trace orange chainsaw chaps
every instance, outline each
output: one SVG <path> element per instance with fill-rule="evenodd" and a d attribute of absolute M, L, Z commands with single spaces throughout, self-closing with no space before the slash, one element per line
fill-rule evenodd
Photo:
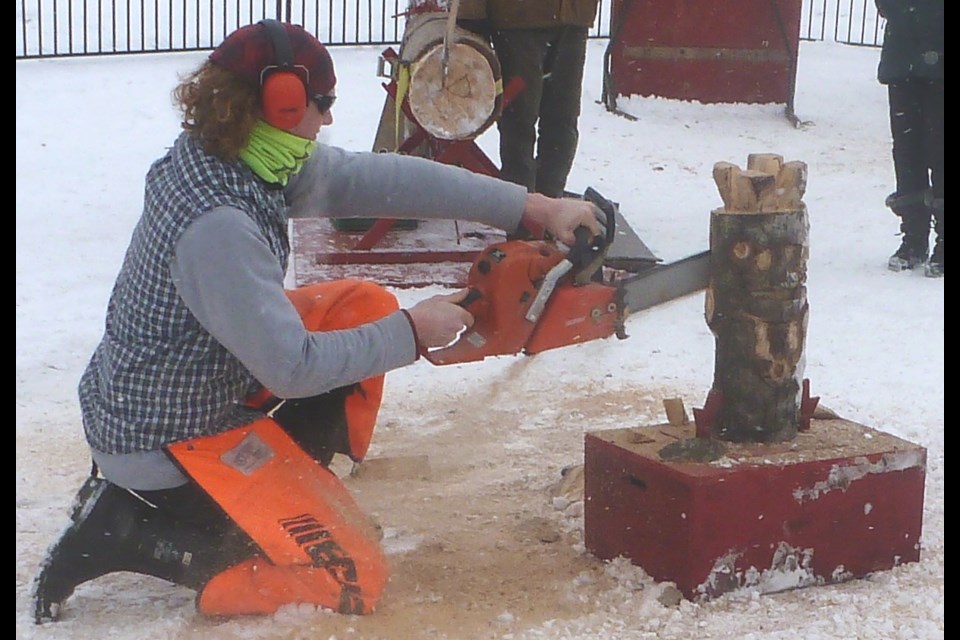
<path fill-rule="evenodd" d="M 328 331 L 352 328 L 382 319 L 400 308 L 395 296 L 381 286 L 371 282 L 352 280 L 338 280 L 311 285 L 287 291 L 288 297 L 301 316 L 306 329 L 310 331 Z M 349 456 L 356 462 L 361 462 L 369 449 L 383 394 L 385 376 L 379 375 L 361 381 L 358 389 L 345 398 L 345 407 L 350 451 Z M 262 390 L 258 395 L 247 400 L 248 406 L 261 407 L 273 395 L 267 390 Z"/>
<path fill-rule="evenodd" d="M 265 615 L 275 613 L 280 607 L 293 603 L 308 603 L 345 614 L 360 615 L 372 613 L 377 600 L 368 593 L 365 599 L 362 592 L 345 592 L 342 585 L 325 570 L 308 566 L 277 566 L 260 557 L 247 560 L 218 574 L 207 584 L 198 597 L 197 608 L 203 615 L 214 616 Z"/>
<path fill-rule="evenodd" d="M 284 603 L 307 603 L 349 613 L 367 613 L 373 610 L 388 580 L 387 566 L 373 526 L 354 501 L 338 477 L 303 451 L 274 420 L 268 418 L 219 434 L 168 445 L 167 451 L 177 462 L 261 548 L 267 558 L 252 558 L 214 577 L 200 595 L 201 611 L 213 615 L 271 612 Z"/>
<path fill-rule="evenodd" d="M 599 283 L 590 283 L 579 286 L 561 285 L 555 289 L 525 346 L 524 353 L 533 354 L 556 348 L 608 337 L 615 334 L 624 321 L 621 305 L 617 301 L 617 288 Z"/>
<path fill-rule="evenodd" d="M 534 323 L 525 318 L 547 273 L 564 258 L 564 254 L 552 243 L 545 241 L 528 241 L 514 240 L 492 245 L 486 248 L 473 264 L 467 278 L 467 287 L 479 297 L 465 308 L 474 315 L 474 325 L 462 333 L 458 340 L 449 346 L 429 351 L 425 354 L 426 359 L 437 365 L 477 361 L 489 356 L 518 354 L 523 349 L 534 328 Z"/>

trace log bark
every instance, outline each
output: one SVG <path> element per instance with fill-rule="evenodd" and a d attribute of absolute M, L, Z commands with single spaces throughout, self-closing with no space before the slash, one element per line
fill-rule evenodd
<path fill-rule="evenodd" d="M 714 166 L 714 175 L 724 206 L 712 211 L 710 228 L 711 280 L 706 293 L 706 322 L 715 336 L 716 346 L 713 389 L 721 393 L 723 402 L 713 427 L 713 435 L 722 440 L 741 442 L 773 442 L 794 439 L 799 428 L 805 342 L 809 310 L 806 293 L 809 223 L 802 197 L 806 186 L 806 165 L 801 162 L 784 163 L 776 154 L 756 154 L 749 156 L 746 170 L 722 161 Z"/>

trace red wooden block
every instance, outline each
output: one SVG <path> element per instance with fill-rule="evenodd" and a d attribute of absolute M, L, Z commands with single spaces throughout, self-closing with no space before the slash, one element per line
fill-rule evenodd
<path fill-rule="evenodd" d="M 925 477 L 926 449 L 899 438 L 843 419 L 812 420 L 810 429 L 789 442 L 772 444 L 711 443 L 727 450 L 715 461 L 663 460 L 658 452 L 671 443 L 693 442 L 695 425 L 663 425 L 587 433 L 585 440 L 585 543 L 588 550 L 602 560 L 625 556 L 658 581 L 673 581 L 688 599 L 699 600 L 749 586 L 765 593 L 848 580 L 919 559 Z"/>
<path fill-rule="evenodd" d="M 680 0 L 649 3 L 613 0 L 612 28 L 617 35 L 611 40 L 610 57 L 611 85 L 620 96 L 655 96 L 708 103 L 787 103 L 791 106 L 796 80 L 796 67 L 801 19 L 801 0 Z"/>

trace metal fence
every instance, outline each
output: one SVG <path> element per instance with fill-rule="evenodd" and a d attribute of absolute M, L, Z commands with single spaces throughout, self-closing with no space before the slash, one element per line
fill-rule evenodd
<path fill-rule="evenodd" d="M 269 16 L 300 23 L 328 45 L 376 45 L 397 44 L 402 37 L 408 0 L 197 0 L 18 0 L 17 12 L 16 59 L 210 50 L 238 27 Z M 801 40 L 832 40 L 853 45 L 879 46 L 882 42 L 882 20 L 877 13 L 873 0 L 803 0 L 800 36 Z M 612 0 L 601 0 L 599 14 L 591 35 L 597 38 L 608 38 Z"/>

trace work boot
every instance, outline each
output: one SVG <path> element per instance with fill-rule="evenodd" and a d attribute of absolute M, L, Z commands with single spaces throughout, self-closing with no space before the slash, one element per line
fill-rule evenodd
<path fill-rule="evenodd" d="M 345 410 L 347 395 L 360 392 L 360 384 L 351 384 L 319 395 L 296 399 L 287 399 L 273 412 L 272 417 L 297 443 L 307 453 L 325 467 L 329 467 L 336 453 L 350 455 L 349 430 Z"/>
<path fill-rule="evenodd" d="M 931 198 L 928 204 L 933 214 L 935 225 L 936 239 L 933 251 L 929 261 L 925 267 L 925 275 L 929 277 L 943 277 L 944 272 L 944 200 L 941 196 L 941 198 Z"/>
<path fill-rule="evenodd" d="M 189 525 L 177 522 L 131 492 L 100 478 L 90 476 L 79 491 L 72 507 L 71 523 L 47 553 L 34 584 L 35 620 L 37 624 L 58 619 L 64 602 L 80 584 L 110 573 L 123 571 L 151 575 L 198 591 L 217 573 L 252 554 L 252 543 L 224 517 L 205 526 Z"/>
<path fill-rule="evenodd" d="M 888 259 L 888 268 L 892 271 L 900 272 L 898 271 L 910 270 L 926 262 L 928 254 L 928 246 L 927 242 L 921 242 L 905 232 L 900 246 L 894 254 Z"/>
<path fill-rule="evenodd" d="M 929 249 L 930 217 L 930 209 L 924 204 L 922 195 L 899 196 L 892 193 L 886 200 L 887 206 L 901 218 L 900 230 L 903 234 L 900 247 L 888 260 L 888 269 L 898 272 L 912 269 L 926 263 Z"/>
<path fill-rule="evenodd" d="M 925 275 L 928 277 L 944 277 L 944 242 L 942 237 L 938 237 L 935 243 L 933 251 L 930 258 L 925 267 Z"/>

